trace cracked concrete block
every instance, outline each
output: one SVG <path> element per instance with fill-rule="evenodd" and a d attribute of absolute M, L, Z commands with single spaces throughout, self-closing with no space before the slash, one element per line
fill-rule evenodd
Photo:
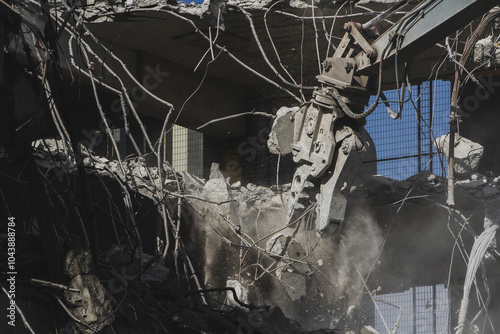
<path fill-rule="evenodd" d="M 210 178 L 205 184 L 202 192 L 204 196 L 212 201 L 219 202 L 227 201 L 230 197 L 230 187 L 219 168 L 219 164 L 215 163 L 211 164 Z"/>
<path fill-rule="evenodd" d="M 293 117 L 300 108 L 298 107 L 289 108 L 285 107 L 281 107 L 278 111 L 276 115 L 276 119 L 274 120 L 267 144 L 270 152 L 274 154 L 280 154 L 284 155 L 290 153 L 291 153 L 291 145 L 293 142 L 294 126 Z"/>
<path fill-rule="evenodd" d="M 465 177 L 477 170 L 484 151 L 483 146 L 457 134 L 455 136 L 455 150 L 454 148 L 455 165 L 454 170 L 457 176 Z M 449 158 L 449 135 L 443 135 L 436 139 L 434 143 L 434 146 L 445 155 L 448 160 Z"/>
<path fill-rule="evenodd" d="M 498 65 L 500 64 L 500 50 L 498 47 L 498 43 L 495 43 L 495 36 L 489 36 L 480 40 L 475 44 L 474 49 L 474 62 L 482 65 L 482 67 L 486 68 Z"/>

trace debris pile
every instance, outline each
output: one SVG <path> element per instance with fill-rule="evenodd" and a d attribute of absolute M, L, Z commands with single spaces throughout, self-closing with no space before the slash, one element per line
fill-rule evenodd
<path fill-rule="evenodd" d="M 202 254 L 200 268 L 205 286 L 228 286 L 238 281 L 244 287 L 238 297 L 242 300 L 247 299 L 259 305 L 278 306 L 283 309 L 285 315 L 299 322 L 307 329 L 335 328 L 348 327 L 349 317 L 346 311 L 349 306 L 359 305 L 363 298 L 363 285 L 358 274 L 365 275 L 374 260 L 381 242 L 380 230 L 367 207 L 357 206 L 351 210 L 340 234 L 326 234 L 320 237 L 316 232 L 314 224 L 314 207 L 306 209 L 303 217 L 286 225 L 286 206 L 290 185 L 265 187 L 249 184 L 242 186 L 239 182 L 231 185 L 219 171 L 217 165 L 212 165 L 211 179 L 205 182 L 185 173 L 184 181 L 190 192 L 187 198 L 191 229 L 189 243 L 196 247 L 187 250 L 194 254 Z M 356 263 L 355 269 L 351 263 Z"/>
<path fill-rule="evenodd" d="M 260 306 L 246 294 L 246 288 L 239 281 L 207 275 L 202 285 L 197 284 L 196 277 L 203 272 L 195 272 L 191 265 L 190 258 L 196 259 L 196 254 L 185 252 L 200 244 L 200 238 L 184 249 L 182 245 L 188 238 L 181 240 L 177 255 L 172 254 L 162 261 L 162 248 L 148 247 L 154 253 L 148 254 L 141 247 L 148 248 L 145 241 L 153 226 L 136 223 L 136 229 L 119 220 L 118 211 L 109 210 L 107 222 L 99 218 L 97 233 L 101 234 L 107 242 L 100 242 L 96 254 L 85 245 L 87 237 L 92 243 L 92 236 L 83 236 L 79 228 L 61 220 L 51 233 L 56 233 L 63 248 L 62 277 L 58 279 L 51 276 L 46 267 L 57 266 L 53 259 L 36 257 L 45 242 L 42 236 L 29 227 L 17 236 L 19 245 L 30 238 L 32 247 L 19 247 L 19 272 L 23 278 L 16 300 L 35 332 L 72 331 L 87 333 L 114 331 L 132 333 L 154 332 L 169 333 L 291 333 L 306 334 L 299 323 L 286 317 L 279 307 Z M 202 180 L 186 173 L 191 182 L 172 172 L 166 164 L 162 184 L 156 167 L 148 167 L 142 159 L 134 159 L 121 163 L 96 156 L 82 147 L 85 153 L 84 164 L 90 179 L 99 178 L 109 193 L 107 207 L 113 207 L 123 196 L 123 185 L 131 195 L 132 210 L 139 214 L 141 205 L 149 211 L 156 208 L 154 187 L 161 185 L 166 194 L 164 201 L 176 203 L 179 197 L 183 197 L 189 205 L 199 202 L 200 213 L 204 206 L 217 208 L 223 215 L 227 215 L 235 203 L 225 200 L 238 188 L 247 206 L 242 205 L 243 219 L 280 220 L 269 207 L 276 207 L 281 202 L 278 195 L 266 205 L 260 195 L 269 196 L 275 193 L 270 189 L 253 185 L 228 187 L 223 178 L 215 178 L 206 183 L 200 197 L 189 197 L 194 191 L 184 192 L 184 185 L 191 187 Z M 58 172 L 64 184 L 76 176 L 78 169 L 70 149 L 57 140 L 44 140 L 34 144 L 33 156 L 36 168 L 40 168 L 55 191 L 58 187 L 57 178 Z M 182 210 L 182 228 L 192 234 L 196 227 L 187 225 L 191 220 L 187 210 Z M 54 302 L 58 305 L 50 315 L 39 314 L 37 307 L 48 309 L 47 305 Z M 2 186 L 3 194 L 12 199 L 17 196 L 13 190 Z M 29 307 L 35 292 L 41 299 L 41 305 Z M 200 222 L 204 227 L 219 223 L 210 217 Z M 53 211 L 64 215 L 70 208 L 61 205 Z M 176 219 L 176 207 L 168 205 L 168 215 Z M 206 266 L 214 264 L 206 253 L 201 255 Z M 159 210 L 152 216 L 135 215 L 138 223 L 146 217 L 159 217 Z M 67 205 L 69 201 L 62 191 L 59 200 Z M 114 224 L 114 230 L 104 230 L 111 220 Z M 47 316 L 55 318 L 49 324 L 43 321 Z M 10 157 L 4 153 L 4 169 Z M 43 287 L 33 286 L 34 282 L 45 282 Z M 40 264 L 33 267 L 32 262 L 33 257 Z M 54 244 L 54 253 L 59 254 L 60 250 Z M 219 300 L 223 303 L 212 304 L 210 300 Z M 211 259 L 220 262 L 222 257 Z M 179 193 L 177 184 L 183 187 Z M 241 240 L 234 242 L 239 245 Z"/>
<path fill-rule="evenodd" d="M 96 257 L 92 260 L 89 252 L 67 241 L 65 277 L 68 289 L 59 294 L 51 293 L 48 298 L 55 298 L 64 305 L 71 324 L 85 333 L 111 326 L 116 330 L 131 328 L 141 331 L 232 333 L 239 330 L 258 333 L 303 333 L 307 330 L 333 329 L 340 328 L 344 332 L 372 331 L 371 324 L 358 319 L 371 319 L 365 313 L 373 293 L 370 289 L 391 291 L 393 283 L 412 284 L 420 265 L 414 262 L 423 257 L 447 258 L 452 249 L 445 219 L 433 221 L 425 217 L 439 217 L 438 212 L 446 213 L 446 179 L 425 171 L 400 182 L 377 174 L 351 189 L 347 217 L 337 233 L 317 235 L 314 224 L 314 207 L 306 208 L 302 218 L 287 225 L 285 208 L 290 185 L 265 187 L 252 184 L 230 183 L 216 165 L 212 166 L 210 178 L 206 181 L 188 173 L 176 174 L 166 165 L 162 179 L 154 166 L 149 168 L 142 159 L 127 160 L 122 164 L 96 156 L 82 148 L 88 155 L 83 159 L 89 175 L 103 178 L 108 190 L 125 181 L 129 191 L 148 200 L 145 204 L 152 207 L 156 194 L 154 189 L 161 186 L 166 195 L 165 199 L 172 224 L 178 219 L 178 199 L 181 198 L 180 224 L 182 232 L 176 236 L 174 227 L 169 233 L 171 245 L 178 239 L 178 250 L 162 261 L 162 243 L 150 248 L 150 254 L 141 249 L 135 238 L 145 240 L 152 226 L 137 224 L 138 232 L 121 235 L 120 242 L 103 243 Z M 485 207 L 484 214 L 467 220 L 467 230 L 473 232 L 498 223 L 498 209 L 496 204 L 500 198 L 500 177 L 488 176 L 469 170 L 469 177 L 456 181 L 457 214 L 476 213 L 478 207 Z M 61 142 L 53 140 L 35 143 L 34 157 L 37 164 L 49 177 L 60 167 L 64 179 L 77 172 L 74 160 L 68 157 Z M 415 249 L 409 236 L 387 237 L 386 233 L 407 233 L 390 230 L 396 216 L 411 234 L 413 226 L 419 230 L 411 236 L 419 242 L 432 237 L 441 239 L 437 243 L 426 244 L 425 251 Z M 493 244 L 486 254 L 492 262 L 498 257 L 498 248 Z M 27 270 L 27 276 L 50 280 L 48 275 Z M 437 276 L 446 275 L 446 267 L 435 271 Z M 400 262 L 392 257 L 392 251 L 399 252 Z M 405 240 L 405 251 L 401 250 L 398 240 Z M 112 199 L 122 193 L 111 190 Z M 456 272 L 465 271 L 463 265 L 456 268 Z M 474 239 L 464 237 L 466 244 Z M 71 241 L 80 233 L 72 233 Z M 156 220 L 161 214 L 155 209 Z M 19 298 L 29 300 L 28 295 Z"/>
<path fill-rule="evenodd" d="M 164 178 L 161 178 L 158 172 L 158 168 L 154 166 L 148 166 L 144 157 L 137 157 L 121 162 L 98 156 L 81 144 L 79 153 L 83 158 L 83 163 L 88 173 L 121 179 L 125 175 L 125 179 L 129 186 L 134 189 L 147 198 L 154 199 L 155 192 L 154 189 L 163 188 L 173 191 L 177 191 L 176 178 L 181 175 L 175 175 L 171 168 L 167 162 L 163 162 L 163 168 Z M 72 149 L 66 146 L 62 140 L 44 139 L 33 143 L 34 150 L 33 154 L 38 165 L 45 170 L 55 169 L 61 173 L 77 173 L 77 166 Z"/>

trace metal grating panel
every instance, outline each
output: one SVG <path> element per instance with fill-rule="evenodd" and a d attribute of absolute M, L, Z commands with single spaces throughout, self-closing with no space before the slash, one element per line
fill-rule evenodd
<path fill-rule="evenodd" d="M 443 334 L 452 333 L 449 325 L 450 305 L 448 291 L 443 284 L 438 285 L 417 287 L 411 288 L 403 292 L 379 295 L 375 296 L 377 307 L 375 310 L 375 329 L 382 333 L 388 332 L 393 332 L 394 326 L 398 326 L 397 333 L 406 334 Z"/>
<path fill-rule="evenodd" d="M 172 166 L 177 172 L 186 171 L 201 177 L 203 176 L 203 135 L 200 133 L 180 126 L 174 125 L 172 131 Z"/>
<path fill-rule="evenodd" d="M 408 100 L 408 91 L 405 97 L 406 102 L 403 106 L 401 119 L 395 120 L 390 118 L 383 103 L 368 117 L 366 128 L 374 141 L 377 154 L 377 169 L 379 174 L 400 180 L 405 179 L 423 170 L 431 170 L 434 174 L 444 176 L 446 175 L 447 162 L 442 160 L 436 153 L 432 143 L 438 137 L 448 132 L 449 107 L 450 103 L 450 83 L 438 80 L 412 86 L 412 98 Z M 398 101 L 398 90 L 391 90 L 384 93 L 389 101 Z M 392 110 L 397 111 L 398 103 L 390 103 Z M 370 103 L 374 101 L 373 96 Z"/>

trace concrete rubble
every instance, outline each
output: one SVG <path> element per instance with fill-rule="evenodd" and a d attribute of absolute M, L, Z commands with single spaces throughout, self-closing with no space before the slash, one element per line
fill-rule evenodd
<path fill-rule="evenodd" d="M 286 227 L 286 214 L 285 209 L 289 185 L 269 188 L 249 184 L 245 185 L 229 185 L 223 175 L 216 172 L 218 166 L 213 166 L 210 180 L 200 183 L 185 174 L 184 181 L 193 198 L 188 201 L 193 211 L 190 215 L 194 228 L 190 239 L 200 241 L 198 247 L 190 251 L 204 254 L 203 264 L 204 280 L 209 286 L 217 284 L 217 277 L 230 278 L 229 282 L 240 281 L 248 291 L 249 300 L 271 306 L 279 306 L 287 316 L 299 322 L 309 329 L 318 329 L 330 326 L 332 314 L 342 314 L 341 310 L 336 310 L 335 302 L 340 294 L 347 293 L 344 287 L 348 280 L 345 271 L 348 264 L 331 255 L 337 252 L 333 242 L 334 236 L 320 239 L 314 231 L 303 225 Z M 349 222 L 344 236 L 350 256 L 355 251 L 350 244 L 355 239 L 361 237 Z M 369 262 L 374 253 L 368 249 L 359 260 L 360 270 L 365 270 L 364 264 Z M 367 232 L 372 228 L 377 229 L 369 223 L 366 228 L 367 239 L 361 243 L 371 240 L 375 246 L 379 243 L 372 234 L 378 232 Z M 349 297 L 353 304 L 359 297 L 354 288 Z M 193 199 L 200 197 L 212 204 L 208 205 L 202 200 Z M 354 215 L 353 221 L 364 217 Z M 246 291 L 240 298 L 247 298 Z M 239 256 L 243 248 L 243 259 Z M 335 323 L 341 323 L 340 317 Z M 330 282 L 325 281 L 326 276 Z M 357 283 L 350 282 L 353 286 Z"/>
<path fill-rule="evenodd" d="M 446 212 L 438 207 L 446 202 L 446 179 L 426 171 L 400 181 L 377 175 L 368 178 L 362 183 L 352 187 L 348 198 L 349 207 L 345 223 L 337 234 L 317 236 L 307 217 L 302 223 L 286 227 L 286 207 L 289 185 L 266 187 L 238 182 L 231 184 L 215 163 L 212 167 L 209 180 L 204 180 L 188 173 L 175 174 L 165 165 L 166 178 L 161 185 L 156 167 L 148 167 L 143 159 L 135 159 L 124 162 L 127 184 L 145 197 L 152 198 L 151 187 L 160 185 L 172 192 L 177 191 L 177 178 L 183 195 L 182 221 L 183 231 L 182 239 L 203 288 L 207 289 L 225 287 L 234 288 L 238 301 L 234 297 L 231 291 L 209 296 L 232 307 L 246 305 L 280 307 L 281 317 L 293 319 L 309 330 L 324 328 L 350 328 L 344 314 L 356 314 L 367 297 L 356 271 L 363 275 L 370 271 L 382 244 L 385 218 L 397 203 L 403 203 L 408 212 L 400 211 L 399 216 L 417 218 L 431 207 Z M 85 294 L 77 296 L 69 291 L 64 294 L 65 299 L 76 315 L 85 316 L 88 324 L 93 317 L 108 317 L 112 300 L 105 296 L 110 288 L 112 294 L 138 282 L 161 284 L 174 278 L 173 267 L 158 261 L 156 256 L 144 253 L 131 253 L 125 246 L 113 245 L 104 254 L 105 273 L 93 269 L 87 258 L 80 266 L 69 265 L 66 270 L 70 280 L 70 286 L 100 297 L 90 300 Z M 498 223 L 500 194 L 500 178 L 471 171 L 478 167 L 472 164 L 455 185 L 457 209 L 474 212 L 484 206 L 484 214 L 480 223 L 485 226 Z M 58 140 L 34 143 L 36 164 L 46 170 L 60 168 L 71 174 L 76 172 L 75 162 L 67 157 L 68 150 Z M 122 173 L 119 163 L 88 153 L 84 160 L 90 175 L 95 173 L 111 182 Z M 195 328 L 210 328 L 210 322 L 196 311 L 182 308 L 170 314 L 180 324 L 184 323 L 184 319 L 192 319 Z M 68 255 L 68 265 L 86 258 L 75 249 L 74 255 Z M 375 333 L 374 329 L 364 324 L 357 324 L 362 332 Z M 459 143 L 472 150 L 477 148 L 462 138 Z M 497 246 L 493 245 L 488 257 L 494 261 Z M 377 262 L 382 268 L 389 263 L 382 256 Z M 101 276 L 110 279 L 112 284 L 100 284 Z M 301 333 L 297 324 L 289 332 Z M 184 297 L 175 297 L 180 306 Z M 346 304 L 340 305 L 338 300 L 344 300 Z"/>
<path fill-rule="evenodd" d="M 346 183 L 346 217 L 335 231 L 326 231 L 320 236 L 314 228 L 314 199 L 301 218 L 288 223 L 286 209 L 291 185 L 262 186 L 250 183 L 234 182 L 213 164 L 208 181 L 187 173 L 178 173 L 166 162 L 154 167 L 147 155 L 116 161 L 101 157 L 79 144 L 75 151 L 63 141 L 52 139 L 22 142 L 17 134 L 8 142 L 12 156 L 2 152 L 2 165 L 9 170 L 0 190 L 7 212 L 9 203 L 16 205 L 24 226 L 18 228 L 19 249 L 20 285 L 18 300 L 20 306 L 29 310 L 27 318 L 34 317 L 31 302 L 54 308 L 38 333 L 58 332 L 69 333 L 63 322 L 72 324 L 73 332 L 94 333 L 104 330 L 115 333 L 251 333 L 304 334 L 310 331 L 317 333 L 379 333 L 373 327 L 373 295 L 435 283 L 444 278 L 462 278 L 464 264 L 449 269 L 441 264 L 452 262 L 459 235 L 464 250 L 483 229 L 500 222 L 500 177 L 478 173 L 483 147 L 460 136 L 456 137 L 455 158 L 456 184 L 455 207 L 446 206 L 446 179 L 425 170 L 401 182 L 376 174 L 351 187 Z M 95 6 L 88 2 L 81 12 L 86 22 L 118 22 L 126 31 L 129 22 L 148 23 L 149 19 L 192 25 L 181 29 L 175 37 L 190 53 L 203 37 L 196 35 L 200 21 L 218 29 L 209 29 L 210 48 L 215 42 L 210 34 L 229 29 L 227 17 L 234 14 L 234 21 L 250 15 L 240 8 L 256 11 L 259 18 L 276 0 L 208 0 L 199 5 L 169 0 L 97 0 Z M 279 109 L 268 143 L 271 153 L 288 154 L 293 140 L 293 118 L 299 107 Z M 486 66 L 495 66 L 500 60 L 495 39 L 491 37 L 476 44 L 475 60 Z M 22 17 L 34 15 L 35 26 L 26 28 L 45 31 L 44 12 L 35 3 L 16 0 Z M 141 62 L 157 44 L 122 51 L 134 56 L 137 61 L 127 66 L 139 77 Z M 310 1 L 292 0 L 284 4 L 287 15 L 305 18 Z M 312 12 L 325 16 L 348 1 L 318 2 Z M 488 249 L 484 266 L 500 261 L 499 238 Z M 94 84 L 93 75 L 111 78 L 113 74 L 108 69 L 98 74 L 97 65 L 87 59 L 84 67 Z M 27 58 L 31 46 L 18 36 L 6 50 L 12 52 L 24 47 Z M 33 115 L 32 120 L 10 130 L 31 132 L 38 120 Z M 55 281 L 41 289 L 28 278 L 38 276 Z M 441 152 L 448 154 L 448 137 L 442 136 L 434 143 Z M 378 8 L 385 8 L 398 0 L 362 1 L 351 4 L 381 4 Z M 73 24 L 67 3 L 65 9 L 57 13 L 65 24 Z M 47 99 L 56 99 L 43 81 L 41 88 Z M 489 310 L 493 314 L 500 314 L 499 302 L 495 299 Z M 173 67 L 186 67 L 166 57 L 161 62 Z M 43 64 L 48 56 L 47 48 L 38 55 L 38 64 Z M 112 45 L 116 51 L 131 40 L 118 42 L 118 35 Z M 52 81 L 53 74 L 43 68 L 43 80 Z M 248 44 L 246 35 L 240 30 L 232 33 Z M 499 285 L 492 280 L 491 289 L 496 297 Z M 94 30 L 113 31 L 104 25 Z M 38 138 L 45 133 L 36 131 L 32 138 Z M 128 97 L 128 88 L 122 83 L 123 93 Z M 54 117 L 56 102 L 49 108 Z M 4 243 L 8 237 L 2 232 L 0 239 Z M 17 157 L 15 148 L 25 149 Z M 245 78 L 245 88 L 253 83 Z M 74 42 L 83 42 L 79 35 Z M 208 81 L 220 81 L 215 76 Z M 422 278 L 424 270 L 431 272 Z M 37 69 L 29 75 L 40 74 Z M 21 28 L 22 37 L 28 34 Z"/>
<path fill-rule="evenodd" d="M 123 6 L 121 2 L 116 2 L 112 7 L 108 1 L 99 1 L 93 6 L 87 8 L 85 14 L 86 19 L 93 22 L 112 22 L 115 14 L 123 14 L 132 9 L 142 8 L 155 9 L 165 9 L 174 10 L 178 13 L 200 17 L 212 26 L 216 26 L 219 9 L 222 15 L 219 18 L 219 27 L 223 30 L 227 29 L 224 24 L 227 5 L 235 5 L 246 9 L 261 8 L 271 5 L 273 1 L 269 0 L 242 0 L 234 1 L 212 0 L 207 0 L 200 4 L 196 4 L 193 2 L 183 2 L 159 0 L 136 0 L 131 3 L 127 2 Z M 290 1 L 290 6 L 294 8 L 303 8 L 307 7 L 307 3 L 299 0 Z"/>
<path fill-rule="evenodd" d="M 353 188 L 351 192 L 351 197 L 358 198 L 368 195 L 375 203 L 384 202 L 388 203 L 393 199 L 399 198 L 405 193 L 411 190 L 412 194 L 437 194 L 444 197 L 446 196 L 447 179 L 442 177 L 437 176 L 428 171 L 424 171 L 413 176 L 406 180 L 400 181 L 395 180 L 379 175 L 372 176 L 363 183 Z M 476 204 L 481 203 L 487 203 L 490 211 L 493 202 L 500 198 L 500 177 L 485 176 L 479 173 L 471 173 L 468 178 L 455 181 L 455 191 L 461 204 L 464 204 L 468 202 Z"/>
<path fill-rule="evenodd" d="M 203 229 L 205 257 L 224 257 L 224 267 L 217 266 L 218 273 L 213 272 L 212 259 L 205 263 L 205 275 L 209 275 L 212 282 L 217 275 L 230 278 L 232 282 L 240 282 L 245 289 L 237 285 L 242 293 L 241 297 L 253 301 L 267 302 L 277 300 L 286 315 L 312 329 L 324 327 L 326 318 L 331 320 L 335 311 L 334 300 L 339 297 L 339 289 L 355 306 L 360 296 L 344 285 L 356 286 L 356 278 L 348 273 L 353 260 L 362 271 L 364 261 L 369 263 L 372 258 L 371 248 L 365 248 L 367 244 L 372 244 L 375 251 L 380 244 L 377 235 L 380 230 L 376 225 L 368 224 L 363 229 L 359 229 L 368 216 L 359 214 L 366 205 L 386 215 L 388 209 L 396 203 L 401 203 L 412 209 L 405 214 L 418 216 L 419 210 L 428 211 L 429 205 L 445 205 L 447 179 L 427 171 L 419 173 L 406 180 L 398 181 L 379 175 L 373 176 L 351 189 L 349 204 L 354 207 L 348 216 L 353 217 L 358 226 L 344 227 L 344 243 L 352 242 L 352 250 L 335 249 L 333 237 L 324 236 L 322 240 L 315 238 L 314 233 L 307 234 L 307 230 L 284 227 L 285 218 L 286 188 L 265 188 L 249 184 L 245 186 L 229 184 L 222 174 L 214 172 L 217 166 L 213 166 L 213 179 L 198 183 L 193 193 L 201 195 L 207 200 L 217 204 L 210 208 L 200 201 L 189 201 L 198 213 L 198 217 L 212 221 Z M 475 210 L 483 205 L 500 200 L 499 178 L 473 173 L 468 178 L 456 182 L 456 195 L 457 207 L 467 210 Z M 259 267 L 270 268 L 276 263 L 276 270 L 271 271 L 273 286 L 271 294 L 260 287 L 261 275 L 266 275 L 260 270 L 247 270 L 253 266 L 245 262 L 240 269 L 240 247 L 246 250 L 257 247 L 262 258 L 252 258 L 249 251 L 244 260 L 260 263 Z M 298 311 L 313 306 L 313 299 L 315 305 L 322 305 L 323 309 L 315 309 L 315 318 Z M 490 203 L 487 216 L 498 216 Z M 377 333 L 373 328 L 366 326 L 363 330 L 367 333 Z M 331 279 L 329 283 L 321 282 L 322 273 Z M 364 259 L 352 260 L 361 252 Z M 350 258 L 350 263 L 342 263 L 341 258 Z M 410 193 L 415 198 L 404 202 Z M 335 289 L 325 288 L 329 284 L 334 283 Z M 230 234 L 223 233 L 233 224 Z M 308 242 L 316 245 L 312 252 Z M 221 234 L 231 240 L 222 241 Z M 237 277 L 242 273 L 243 279 Z"/>
<path fill-rule="evenodd" d="M 477 171 L 480 162 L 483 155 L 484 148 L 479 144 L 457 134 L 455 136 L 455 144 L 454 153 L 455 163 L 454 170 L 457 176 L 465 177 L 469 176 L 472 172 Z M 449 159 L 449 135 L 444 135 L 439 137 L 435 140 L 434 145 L 438 150 L 444 154 L 447 159 Z"/>
<path fill-rule="evenodd" d="M 122 176 L 122 166 L 126 176 L 126 182 L 128 183 L 142 195 L 153 200 L 154 188 L 164 187 L 169 190 L 173 191 L 177 190 L 176 183 L 172 170 L 165 162 L 163 166 L 163 173 L 167 174 L 163 179 L 163 185 L 158 173 L 158 168 L 147 165 L 145 158 L 139 157 L 125 161 L 120 165 L 116 159 L 111 161 L 104 157 L 100 157 L 96 155 L 83 146 L 80 147 L 84 166 L 87 168 L 89 173 L 95 173 L 108 176 L 117 175 Z M 33 143 L 35 157 L 39 166 L 46 169 L 50 169 L 56 167 L 68 173 L 77 173 L 76 161 L 72 157 L 72 150 L 64 145 L 61 140 L 47 139 L 44 140 L 39 140 Z"/>
<path fill-rule="evenodd" d="M 63 292 L 65 300 L 71 308 L 72 314 L 79 319 L 79 330 L 84 334 L 98 332 L 106 326 L 112 323 L 114 319 L 113 310 L 108 296 L 103 286 L 96 275 L 93 267 L 92 258 L 89 252 L 82 250 L 81 246 L 76 246 L 67 253 L 65 265 L 65 273 L 70 279 L 69 287 L 77 290 L 80 292 L 68 291 Z"/>
<path fill-rule="evenodd" d="M 122 238 L 122 244 L 113 243 L 109 246 L 103 244 L 97 260 L 93 260 L 90 251 L 82 245 L 78 237 L 70 244 L 66 244 L 64 275 L 68 285 L 59 298 L 69 314 L 77 321 L 60 330 L 76 330 L 83 333 L 91 333 L 103 330 L 111 324 L 117 333 L 167 332 L 172 333 L 198 333 L 202 331 L 214 333 L 233 333 L 257 329 L 259 333 L 307 334 L 298 323 L 287 318 L 279 308 L 264 308 L 254 307 L 255 300 L 251 300 L 247 287 L 237 280 L 205 275 L 214 281 L 213 285 L 203 283 L 203 287 L 232 287 L 237 295 L 237 301 L 231 293 L 224 299 L 227 308 L 223 313 L 203 303 L 196 288 L 185 286 L 184 277 L 179 281 L 179 269 L 171 258 L 164 262 L 158 255 L 144 253 L 139 249 L 132 249 Z M 215 167 L 213 179 L 206 182 L 191 175 L 173 175 L 165 165 L 166 181 L 162 184 L 153 175 L 157 168 L 148 166 L 142 159 L 136 159 L 124 162 L 125 179 L 118 163 L 87 152 L 85 164 L 89 177 L 102 178 L 112 195 L 121 198 L 120 192 L 115 193 L 118 184 L 126 180 L 128 187 L 135 197 L 154 198 L 149 190 L 156 184 L 168 190 L 172 180 L 176 185 L 177 179 L 184 186 L 189 184 L 192 192 L 204 185 L 205 192 L 197 195 L 211 198 L 210 202 L 201 201 L 205 207 L 214 207 L 228 218 L 235 203 L 230 200 L 225 202 L 237 189 L 242 191 L 241 198 L 245 198 L 246 206 L 242 205 L 243 210 L 256 213 L 253 208 L 275 206 L 280 202 L 278 194 L 274 199 L 268 197 L 275 192 L 270 189 L 249 184 L 244 187 L 240 185 L 227 186 L 224 176 Z M 56 140 L 33 143 L 33 155 L 36 166 L 51 179 L 58 168 L 63 179 L 76 175 L 77 169 L 69 149 Z M 151 225 L 143 224 L 139 227 L 142 238 L 150 232 Z M 277 220 L 272 210 L 260 214 L 264 219 Z M 32 298 L 19 294 L 18 300 L 25 311 L 24 301 Z M 190 217 L 185 210 L 184 225 L 190 221 Z M 154 202 L 148 202 L 146 209 L 155 208 Z M 204 224 L 218 222 L 208 217 Z M 37 317 L 27 312 L 28 320 Z M 9 161 L 9 155 L 3 154 L 4 161 Z M 116 231 L 104 237 L 109 240 Z M 215 190 L 223 190 L 213 198 Z M 196 254 L 189 253 L 195 263 Z M 170 210 L 170 216 L 175 217 L 174 210 Z M 220 255 L 215 261 L 224 261 Z M 261 199 L 260 194 L 264 194 L 265 199 Z M 29 249 L 23 246 L 22 251 Z M 24 253 L 23 258 L 30 256 Z M 242 302 L 248 307 L 243 307 Z"/>
<path fill-rule="evenodd" d="M 294 125 L 293 119 L 295 114 L 300 108 L 298 107 L 286 108 L 288 107 L 282 107 L 277 111 L 275 120 L 274 120 L 267 144 L 269 151 L 274 154 L 279 154 L 283 155 L 291 153 L 291 144 L 293 143 Z"/>
<path fill-rule="evenodd" d="M 137 0 L 122 2 L 124 1 L 109 1 L 97 0 L 94 6 L 87 6 L 84 16 L 88 21 L 96 22 L 112 22 L 115 15 L 124 14 L 133 9 L 147 8 L 148 9 L 163 9 L 174 10 L 176 13 L 200 17 L 212 26 L 217 26 L 217 20 L 221 30 L 226 30 L 225 21 L 228 6 L 237 6 L 249 10 L 261 10 L 272 5 L 276 1 L 270 0 L 206 0 L 201 4 L 196 4 L 188 1 L 184 2 L 178 2 L 174 0 Z M 357 4 L 370 6 L 377 5 L 381 5 L 385 8 L 390 5 L 398 2 L 398 0 L 361 0 L 356 2 Z M 302 0 L 291 0 L 286 3 L 290 8 L 299 10 L 304 9 L 310 6 L 309 2 Z M 335 8 L 344 1 L 335 1 L 331 3 L 327 2 L 322 2 L 320 7 L 325 8 L 331 6 Z M 218 19 L 219 10 L 221 15 Z"/>
<path fill-rule="evenodd" d="M 474 56 L 474 62 L 479 65 L 483 68 L 491 68 L 500 65 L 500 50 L 498 47 L 498 37 L 493 36 L 489 36 L 480 40 L 475 44 L 473 56 Z"/>

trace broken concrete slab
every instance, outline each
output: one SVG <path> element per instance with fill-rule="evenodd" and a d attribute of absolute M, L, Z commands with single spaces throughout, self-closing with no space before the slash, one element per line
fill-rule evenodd
<path fill-rule="evenodd" d="M 500 65 L 500 49 L 498 48 L 498 44 L 497 37 L 493 36 L 489 36 L 476 42 L 474 46 L 474 51 L 473 55 L 475 63 L 479 65 L 483 68 L 488 68 L 495 67 Z"/>
<path fill-rule="evenodd" d="M 227 184 L 225 179 L 215 178 L 217 179 L 211 179 L 207 181 L 204 187 L 202 194 L 209 200 L 217 203 L 222 204 L 230 199 L 229 194 L 230 196 L 230 186 Z"/>
<path fill-rule="evenodd" d="M 96 173 L 102 176 L 109 176 L 113 175 L 123 177 L 122 172 L 122 166 L 127 177 L 126 181 L 132 188 L 136 189 L 144 196 L 151 198 L 151 188 L 154 187 L 158 188 L 165 187 L 170 190 L 177 190 L 177 181 L 167 163 L 163 163 L 164 184 L 161 185 L 157 167 L 151 167 L 147 165 L 146 161 L 143 157 L 139 157 L 120 163 L 115 160 L 108 160 L 107 158 L 99 156 L 84 146 L 80 144 L 80 150 L 83 157 L 83 162 L 89 174 Z M 34 141 L 32 144 L 35 150 L 33 154 L 36 159 L 37 165 L 44 169 L 50 169 L 54 168 L 68 172 L 76 172 L 77 168 L 76 163 L 71 150 L 66 149 L 67 146 L 61 140 L 49 139 Z M 182 179 L 179 174 L 176 179 Z"/>
<path fill-rule="evenodd" d="M 269 151 L 274 154 L 278 154 L 285 155 L 291 153 L 291 144 L 293 143 L 294 125 L 293 119 L 295 114 L 300 108 L 298 107 L 294 107 L 290 108 L 286 107 L 282 107 L 277 111 L 275 120 L 274 120 L 267 144 Z"/>
<path fill-rule="evenodd" d="M 71 244 L 73 245 L 67 253 L 64 269 L 64 273 L 70 278 L 70 282 L 69 287 L 79 291 L 64 291 L 63 295 L 66 302 L 70 307 L 71 313 L 80 321 L 78 325 L 82 333 L 95 333 L 113 322 L 114 316 L 111 304 L 105 290 L 98 277 L 93 272 L 92 257 L 90 251 L 86 250 L 76 240 Z"/>
<path fill-rule="evenodd" d="M 483 154 L 484 148 L 479 144 L 457 134 L 455 134 L 455 144 L 454 153 L 455 163 L 454 170 L 457 176 L 462 177 L 466 177 L 477 170 Z M 434 145 L 438 150 L 444 154 L 447 159 L 449 159 L 449 135 L 444 135 L 439 137 L 435 140 Z"/>

